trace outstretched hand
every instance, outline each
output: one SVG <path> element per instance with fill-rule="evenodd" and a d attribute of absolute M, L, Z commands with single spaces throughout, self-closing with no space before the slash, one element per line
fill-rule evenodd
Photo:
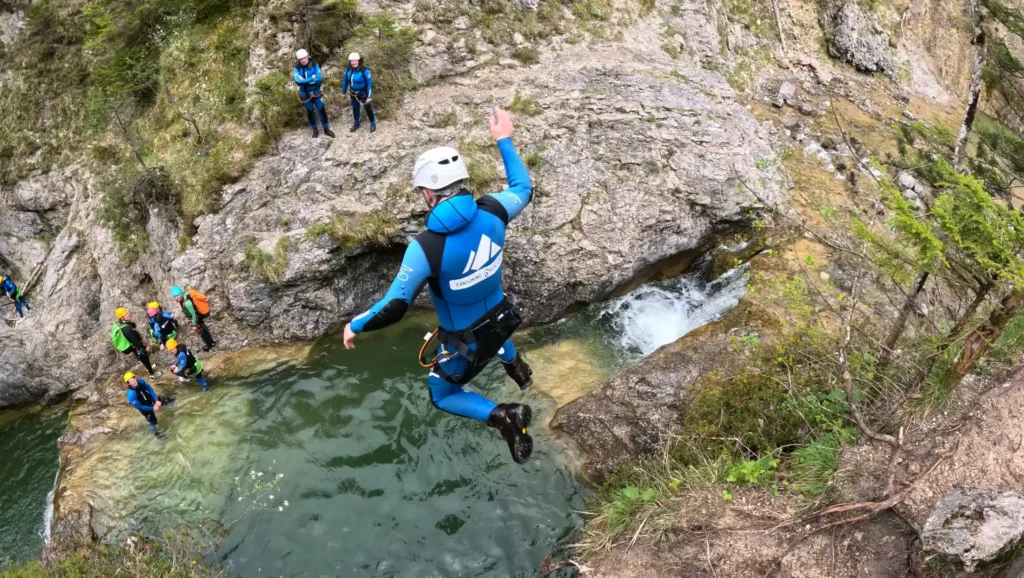
<path fill-rule="evenodd" d="M 356 336 L 356 334 L 352 331 L 350 322 L 344 327 L 344 338 L 343 338 L 345 349 L 354 349 L 355 345 L 354 341 Z"/>
<path fill-rule="evenodd" d="M 514 128 L 511 118 L 508 112 L 496 107 L 494 112 L 489 118 L 489 125 L 491 133 L 496 142 L 512 136 Z"/>

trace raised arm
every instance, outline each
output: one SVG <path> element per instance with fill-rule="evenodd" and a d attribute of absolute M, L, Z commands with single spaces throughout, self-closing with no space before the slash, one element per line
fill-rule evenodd
<path fill-rule="evenodd" d="M 492 194 L 502 205 L 508 214 L 509 222 L 517 217 L 530 201 L 532 197 L 532 183 L 526 167 L 517 152 L 510 136 L 497 140 L 497 145 L 503 160 L 507 178 L 508 188 L 504 191 Z"/>
<path fill-rule="evenodd" d="M 418 241 L 413 240 L 407 248 L 399 271 L 385 296 L 367 311 L 353 319 L 345 332 L 355 334 L 381 329 L 399 321 L 410 308 L 413 301 L 426 282 L 431 272 L 426 256 Z"/>

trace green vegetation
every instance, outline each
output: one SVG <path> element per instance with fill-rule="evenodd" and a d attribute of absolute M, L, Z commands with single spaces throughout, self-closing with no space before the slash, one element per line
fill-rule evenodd
<path fill-rule="evenodd" d="M 767 40 L 777 40 L 778 36 L 772 11 L 771 3 L 754 0 L 725 0 L 722 8 L 724 12 L 743 24 L 757 36 Z"/>
<path fill-rule="evenodd" d="M 540 61 L 540 53 L 534 46 L 524 46 L 515 49 L 512 54 L 512 57 L 521 63 L 526 65 L 535 64 Z"/>
<path fill-rule="evenodd" d="M 677 45 L 671 42 L 666 41 L 662 43 L 661 48 L 665 52 L 674 59 L 678 59 L 681 53 Z"/>
<path fill-rule="evenodd" d="M 430 23 L 447 34 L 456 33 L 454 21 L 463 15 L 470 20 L 470 30 L 480 31 L 482 39 L 491 44 L 509 46 L 514 44 L 514 34 L 519 33 L 528 41 L 535 41 L 545 39 L 555 35 L 566 35 L 570 30 L 570 24 L 565 12 L 565 2 L 555 1 L 540 2 L 537 11 L 524 11 L 516 9 L 514 3 L 503 0 L 483 0 L 479 2 L 435 2 L 428 0 L 417 0 L 413 16 L 414 21 L 421 24 Z"/>
<path fill-rule="evenodd" d="M 388 248 L 394 243 L 394 237 L 399 233 L 399 224 L 397 218 L 387 211 L 379 210 L 359 217 L 339 215 L 334 217 L 327 223 L 312 227 L 307 230 L 307 236 L 329 235 L 343 250 L 357 247 L 378 248 Z"/>
<path fill-rule="evenodd" d="M 458 149 L 465 159 L 470 177 L 466 184 L 466 188 L 472 192 L 475 196 L 479 197 L 504 188 L 504 175 L 501 169 L 501 159 L 496 147 L 492 143 L 482 144 L 477 142 L 464 140 L 459 142 Z"/>
<path fill-rule="evenodd" d="M 614 6 L 610 0 L 580 0 L 571 4 L 570 10 L 575 17 L 583 21 L 609 21 L 614 11 Z"/>
<path fill-rule="evenodd" d="M 97 213 L 100 222 L 112 231 L 115 243 L 121 251 L 122 261 L 128 264 L 134 263 L 146 248 L 148 239 L 147 228 L 151 207 L 168 207 L 173 210 L 176 199 L 173 182 L 167 172 L 159 167 L 142 169 L 128 164 L 124 169 L 110 176 L 109 180 L 103 184 L 106 193 L 101 200 Z"/>
<path fill-rule="evenodd" d="M 219 188 L 238 179 L 284 130 L 304 125 L 305 116 L 290 78 L 291 58 L 281 59 L 280 68 L 259 79 L 254 90 L 248 92 L 243 78 L 248 65 L 253 4 L 251 0 L 139 0 L 130 4 L 112 0 L 40 0 L 27 10 L 25 27 L 15 43 L 0 53 L 0 66 L 12 72 L 12 79 L 0 96 L 0 183 L 9 184 L 36 170 L 43 171 L 78 158 L 88 158 L 105 194 L 100 219 L 112 230 L 123 257 L 129 261 L 145 250 L 145 217 L 132 207 L 124 218 L 111 211 L 127 198 L 138 173 L 161 170 L 169 189 L 170 207 L 181 216 L 188 230 L 196 216 L 220 209 Z M 383 116 L 388 116 L 414 84 L 408 68 L 415 32 L 398 26 L 389 15 L 363 16 L 354 0 L 291 0 L 269 15 L 273 19 L 295 22 L 296 33 L 316 56 L 351 48 L 364 53 L 378 80 L 375 103 Z"/>
<path fill-rule="evenodd" d="M 288 265 L 288 256 L 289 242 L 287 237 L 282 236 L 276 242 L 273 254 L 263 251 L 255 238 L 249 237 L 243 241 L 244 249 L 244 267 L 263 279 L 272 283 L 278 284 Z"/>
<path fill-rule="evenodd" d="M 219 533 L 209 532 L 202 530 L 195 531 L 183 528 L 175 532 L 168 532 L 158 537 L 144 536 L 131 536 L 123 546 L 93 544 L 68 553 L 58 555 L 55 560 L 44 562 L 35 561 L 22 564 L 13 564 L 0 561 L 0 578 L 212 578 L 230 576 L 222 569 L 204 566 L 198 562 L 220 537 Z"/>
<path fill-rule="evenodd" d="M 526 154 L 523 158 L 524 162 L 528 169 L 535 169 L 540 167 L 543 161 L 539 154 L 534 152 Z"/>
<path fill-rule="evenodd" d="M 438 117 L 432 124 L 433 128 L 444 128 L 456 126 L 458 120 L 456 112 L 452 110 Z"/>
<path fill-rule="evenodd" d="M 536 99 L 528 95 L 516 92 L 513 99 L 508 108 L 511 113 L 521 115 L 533 117 L 543 113 L 543 109 L 536 100 Z"/>

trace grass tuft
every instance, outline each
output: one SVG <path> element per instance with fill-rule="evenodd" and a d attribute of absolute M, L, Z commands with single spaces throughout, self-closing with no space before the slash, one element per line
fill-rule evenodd
<path fill-rule="evenodd" d="M 340 215 L 334 217 L 327 223 L 314 226 L 307 230 L 307 235 L 312 236 L 327 234 L 344 250 L 359 247 L 376 248 L 380 249 L 387 248 L 393 245 L 395 236 L 399 233 L 399 224 L 397 218 L 387 211 L 379 210 L 359 217 Z"/>
<path fill-rule="evenodd" d="M 512 54 L 512 57 L 521 63 L 526 65 L 537 64 L 540 60 L 540 54 L 538 49 L 532 46 L 524 46 L 515 49 Z"/>
<path fill-rule="evenodd" d="M 508 108 L 510 112 L 531 117 L 537 116 L 543 113 L 543 109 L 536 100 L 536 99 L 528 95 L 518 92 L 516 92 Z"/>
<path fill-rule="evenodd" d="M 452 110 L 436 118 L 431 126 L 434 128 L 444 128 L 456 126 L 457 122 L 457 116 L 456 111 Z"/>
<path fill-rule="evenodd" d="M 263 251 L 254 237 L 248 237 L 243 241 L 244 249 L 244 264 L 247 269 L 266 281 L 277 284 L 280 280 L 286 269 L 289 261 L 288 256 L 289 242 L 287 237 L 281 236 L 276 243 L 273 254 Z"/>

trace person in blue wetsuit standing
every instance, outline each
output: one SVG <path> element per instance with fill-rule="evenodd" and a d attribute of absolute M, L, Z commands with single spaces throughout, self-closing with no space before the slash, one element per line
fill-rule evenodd
<path fill-rule="evenodd" d="M 432 401 L 440 410 L 486 423 L 502 432 L 515 461 L 523 464 L 532 452 L 533 442 L 526 429 L 533 417 L 530 406 L 518 404 L 498 404 L 462 388 L 497 355 L 501 360 L 507 373 L 523 390 L 532 385 L 532 372 L 510 339 L 521 319 L 504 295 L 501 282 L 503 255 L 507 224 L 521 213 L 532 197 L 531 179 L 512 142 L 513 124 L 507 112 L 498 109 L 490 119 L 490 129 L 502 157 L 508 181 L 508 190 L 477 199 L 463 186 L 469 176 L 464 159 L 457 150 L 446 146 L 429 150 L 417 159 L 413 172 L 413 185 L 423 196 L 429 208 L 426 227 L 407 248 L 400 270 L 383 299 L 345 326 L 344 338 L 346 348 L 354 348 L 356 334 L 385 328 L 401 319 L 425 284 L 429 289 L 439 321 L 437 336 L 440 343 L 427 378 Z"/>
<path fill-rule="evenodd" d="M 370 123 L 370 133 L 376 132 L 376 124 L 375 115 L 372 104 L 372 95 L 373 83 L 371 71 L 363 65 L 363 60 L 360 54 L 354 52 L 348 55 L 349 65 L 344 74 L 342 82 L 342 92 L 349 96 L 353 112 L 353 124 L 349 132 L 354 132 L 360 128 L 360 107 L 364 108 Z"/>
<path fill-rule="evenodd" d="M 316 115 L 318 111 L 324 134 L 332 139 L 336 135 L 330 130 L 328 119 L 324 104 L 321 86 L 323 78 L 319 64 L 312 60 L 307 51 L 300 48 L 296 53 L 297 63 L 293 71 L 293 78 L 299 88 L 298 96 L 300 101 L 307 111 L 307 117 L 312 130 L 312 138 L 319 138 Z"/>
<path fill-rule="evenodd" d="M 133 372 L 126 372 L 123 377 L 126 388 L 126 395 L 128 403 L 140 411 L 149 423 L 150 430 L 159 438 L 164 437 L 157 429 L 157 422 L 156 412 L 164 405 L 171 405 L 175 400 L 168 398 L 157 395 L 151 385 L 143 379 L 138 377 Z"/>
<path fill-rule="evenodd" d="M 31 312 L 31 308 L 19 289 L 9 275 L 4 274 L 0 276 L 0 288 L 7 297 L 12 300 L 20 321 L 25 317 L 22 307 Z"/>

